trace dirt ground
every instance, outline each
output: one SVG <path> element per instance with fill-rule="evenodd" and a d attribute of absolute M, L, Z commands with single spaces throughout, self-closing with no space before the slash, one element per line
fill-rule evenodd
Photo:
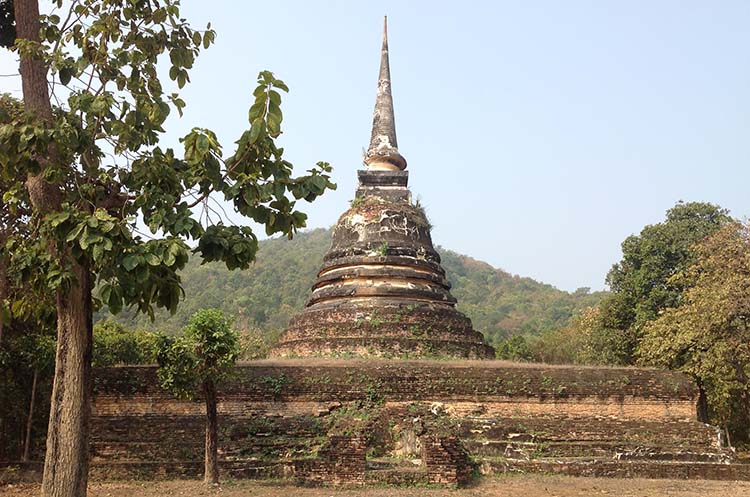
<path fill-rule="evenodd" d="M 241 497 L 252 496 L 275 497 L 478 497 L 577 497 L 588 496 L 639 497 L 750 497 L 750 482 L 695 481 L 631 479 L 580 478 L 557 476 L 520 475 L 514 476 L 482 479 L 471 488 L 456 490 L 425 488 L 389 488 L 373 487 L 361 489 L 323 488 L 299 488 L 277 483 L 249 481 L 228 481 L 216 488 L 207 488 L 199 481 L 132 482 L 95 482 L 90 484 L 88 497 Z M 0 486 L 0 497 L 33 497 L 39 494 L 39 485 L 19 484 Z"/>

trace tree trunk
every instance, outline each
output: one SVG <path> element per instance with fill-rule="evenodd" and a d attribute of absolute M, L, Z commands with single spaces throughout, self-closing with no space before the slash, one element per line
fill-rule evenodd
<path fill-rule="evenodd" d="M 4 305 L 4 300 L 6 296 L 7 288 L 7 284 L 6 263 L 2 258 L 2 254 L 0 254 L 0 306 Z M 2 345 L 3 339 L 4 323 L 3 318 L 0 314 L 0 348 Z M 5 244 L 5 237 L 0 235 L 0 244 Z"/>
<path fill-rule="evenodd" d="M 27 421 L 25 434 L 24 447 L 22 458 L 22 461 L 27 462 L 29 461 L 30 448 L 31 434 L 33 421 L 35 400 L 38 380 L 38 369 L 35 368 L 33 374 L 32 386 L 31 391 L 31 396 Z"/>
<path fill-rule="evenodd" d="M 218 476 L 217 445 L 218 430 L 217 411 L 217 398 L 215 385 L 212 380 L 208 379 L 203 382 L 203 386 L 206 408 L 205 468 L 204 479 L 205 484 L 218 484 L 219 480 Z"/>
<path fill-rule="evenodd" d="M 42 497 L 85 497 L 88 477 L 91 374 L 92 320 L 91 293 L 91 277 L 87 267 L 76 264 L 74 271 L 77 284 L 73 285 L 67 293 L 58 292 L 57 300 L 58 326 L 55 371 L 51 402 L 42 490 Z"/>
<path fill-rule="evenodd" d="M 702 383 L 700 379 L 697 380 L 698 392 L 699 392 L 697 404 L 697 415 L 698 421 L 705 423 L 709 423 L 709 418 L 708 405 L 706 393 Z"/>
<path fill-rule="evenodd" d="M 88 265 L 74 260 L 66 249 L 58 253 L 50 242 L 50 252 L 61 260 L 62 265 L 73 273 L 74 278 L 69 288 L 57 291 L 57 338 L 55 372 L 51 402 L 42 490 L 42 497 L 85 497 L 88 473 L 88 445 L 90 414 L 90 388 L 92 331 L 91 277 Z M 24 102 L 27 111 L 43 121 L 51 123 L 53 115 L 48 93 L 47 69 L 42 60 L 22 55 L 20 65 Z M 35 214 L 42 215 L 59 210 L 61 206 L 60 185 L 46 182 L 42 174 L 47 165 L 60 160 L 55 147 L 51 145 L 46 157 L 38 158 L 42 170 L 39 175 L 27 177 L 26 185 Z M 14 0 L 17 35 L 19 39 L 38 41 L 40 28 L 38 0 Z"/>

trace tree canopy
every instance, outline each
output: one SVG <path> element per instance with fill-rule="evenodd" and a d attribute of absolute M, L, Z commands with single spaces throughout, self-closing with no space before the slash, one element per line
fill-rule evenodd
<path fill-rule="evenodd" d="M 39 253 L 46 251 L 48 239 L 69 247 L 75 259 L 88 261 L 91 271 L 97 275 L 101 299 L 116 313 L 125 305 L 134 305 L 142 312 L 153 313 L 153 305 L 175 310 L 181 294 L 176 272 L 184 266 L 189 250 L 183 239 L 196 240 L 195 252 L 205 261 L 221 260 L 230 268 L 245 268 L 254 258 L 258 240 L 250 227 L 229 225 L 212 211 L 211 202 L 227 201 L 241 214 L 265 226 L 267 235 L 280 232 L 290 235 L 305 223 L 305 215 L 296 209 L 294 199 L 312 200 L 334 185 L 329 180 L 330 167 L 322 162 L 302 177 L 292 177 L 292 167 L 274 141 L 281 133 L 280 93 L 288 88 L 268 71 L 261 72 L 249 114 L 248 129 L 240 133 L 236 150 L 227 157 L 212 131 L 197 127 L 181 139 L 183 151 L 158 146 L 170 108 L 182 112 L 185 103 L 176 92 L 169 93 L 156 65 L 163 57 L 169 58 L 169 76 L 180 89 L 189 81 L 188 73 L 200 51 L 212 44 L 216 33 L 208 27 L 203 31 L 194 30 L 180 15 L 177 2 L 123 4 L 117 0 L 73 2 L 69 17 L 41 16 L 41 28 L 46 38 L 39 43 L 19 39 L 15 48 L 23 55 L 44 60 L 60 84 L 67 86 L 67 99 L 54 109 L 52 122 L 38 120 L 32 113 L 21 114 L 0 127 L 0 161 L 5 181 L 42 173 L 47 184 L 54 185 L 57 206 L 40 219 L 39 236 L 22 248 Z M 65 288 L 73 276 L 60 261 L 45 261 L 48 286 Z M 14 201 L 12 193 L 23 194 L 23 184 L 16 182 L 7 192 L 8 201 Z M 140 236 L 137 221 L 142 220 L 152 234 Z M 46 159 L 51 146 L 59 158 L 53 163 Z"/>
<path fill-rule="evenodd" d="M 191 317 L 187 326 L 177 335 L 161 335 L 159 340 L 157 360 L 159 364 L 158 376 L 162 386 L 180 398 L 193 399 L 197 393 L 196 389 L 202 382 L 209 380 L 218 383 L 224 380 L 229 374 L 240 353 L 239 334 L 232 329 L 230 320 L 218 309 L 199 310 Z"/>
<path fill-rule="evenodd" d="M 645 327 L 638 351 L 640 362 L 683 371 L 696 379 L 705 391 L 712 420 L 726 427 L 746 441 L 750 438 L 750 338 L 750 225 L 733 221 L 710 237 L 700 242 L 695 248 L 697 258 L 689 268 L 672 276 L 669 284 L 687 287 L 677 305 L 664 311 Z"/>
<path fill-rule="evenodd" d="M 603 351 L 616 359 L 618 363 L 630 364 L 634 363 L 634 354 L 643 326 L 657 317 L 660 311 L 678 305 L 687 282 L 672 279 L 674 275 L 687 270 L 696 260 L 695 244 L 714 233 L 731 220 L 726 210 L 710 203 L 692 202 L 686 203 L 680 202 L 667 211 L 665 221 L 644 227 L 639 234 L 630 236 L 622 242 L 623 258 L 609 270 L 606 280 L 612 292 L 601 304 L 600 328 L 607 337 L 601 344 L 609 350 Z"/>

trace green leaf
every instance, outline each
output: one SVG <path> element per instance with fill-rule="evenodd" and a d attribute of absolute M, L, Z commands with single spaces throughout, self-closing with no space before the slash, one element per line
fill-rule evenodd
<path fill-rule="evenodd" d="M 113 218 L 105 209 L 101 208 L 97 208 L 94 213 L 95 218 L 99 220 L 104 221 L 112 220 Z"/>
<path fill-rule="evenodd" d="M 265 101 L 260 101 L 252 105 L 249 111 L 248 118 L 249 116 L 249 123 L 253 123 L 262 117 L 265 111 Z"/>
<path fill-rule="evenodd" d="M 289 88 L 287 86 L 283 81 L 279 80 L 275 80 L 273 84 L 273 86 L 283 91 L 288 93 L 289 92 Z"/>
<path fill-rule="evenodd" d="M 271 136 L 275 137 L 279 135 L 281 131 L 281 127 L 280 126 L 281 122 L 281 118 L 280 114 L 273 114 L 269 113 L 267 117 L 268 129 Z"/>
<path fill-rule="evenodd" d="M 252 125 L 250 130 L 250 134 L 249 138 L 251 143 L 252 144 L 256 143 L 263 132 L 265 128 L 265 123 L 260 120 L 256 120 Z"/>
<path fill-rule="evenodd" d="M 280 95 L 277 91 L 271 90 L 268 92 L 268 96 L 270 100 L 270 102 L 278 107 L 281 103 L 281 97 Z"/>
<path fill-rule="evenodd" d="M 68 85 L 72 78 L 73 74 L 73 69 L 67 66 L 65 66 L 60 68 L 59 73 L 59 78 L 62 85 Z"/>
<path fill-rule="evenodd" d="M 139 262 L 139 256 L 135 254 L 130 254 L 122 259 L 122 264 L 126 271 L 131 271 L 138 266 Z"/>
<path fill-rule="evenodd" d="M 47 216 L 47 220 L 52 227 L 56 227 L 66 221 L 70 218 L 70 211 L 59 211 L 59 212 L 51 214 Z M 6 202 L 8 200 L 4 199 Z"/>
<path fill-rule="evenodd" d="M 316 193 L 321 194 L 323 193 L 328 183 L 328 181 L 323 176 L 315 175 L 310 178 L 310 182 L 314 185 L 317 190 Z"/>
<path fill-rule="evenodd" d="M 204 33 L 203 40 L 203 48 L 206 49 L 214 42 L 215 38 L 215 33 L 209 30 Z"/>
<path fill-rule="evenodd" d="M 82 224 L 79 224 L 73 229 L 69 232 L 65 240 L 67 242 L 71 242 L 79 237 L 82 231 L 85 227 L 85 223 L 80 223 Z"/>
<path fill-rule="evenodd" d="M 119 286 L 111 286 L 112 289 L 109 295 L 109 298 L 104 301 L 106 301 L 110 311 L 114 314 L 118 314 L 122 310 L 123 300 L 121 291 Z"/>
<path fill-rule="evenodd" d="M 109 301 L 112 290 L 112 285 L 108 282 L 106 282 L 101 285 L 99 293 L 102 301 L 107 302 Z"/>
<path fill-rule="evenodd" d="M 8 305 L 4 302 L 0 302 L 0 322 L 6 326 L 11 324 L 11 311 Z"/>
<path fill-rule="evenodd" d="M 196 147 L 199 152 L 204 155 L 209 152 L 209 139 L 204 135 L 202 134 L 197 136 L 196 143 Z"/>
<path fill-rule="evenodd" d="M 161 264 L 161 258 L 155 254 L 153 253 L 148 253 L 146 254 L 145 255 L 145 261 L 151 266 L 157 266 Z"/>

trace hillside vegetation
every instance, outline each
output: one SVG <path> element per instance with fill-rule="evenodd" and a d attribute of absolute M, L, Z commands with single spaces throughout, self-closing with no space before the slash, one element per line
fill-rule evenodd
<path fill-rule="evenodd" d="M 304 307 L 324 254 L 330 245 L 331 230 L 317 229 L 298 234 L 293 240 L 278 238 L 261 241 L 257 261 L 246 271 L 229 271 L 220 263 L 199 264 L 197 260 L 191 260 L 181 275 L 186 297 L 176 314 L 158 313 L 153 324 L 144 315 L 133 318 L 134 314 L 126 310 L 117 318 L 121 322 L 141 328 L 157 328 L 168 332 L 175 331 L 185 325 L 192 314 L 201 308 L 216 307 L 233 316 L 238 327 L 257 328 L 270 335 L 274 335 L 284 329 L 290 316 Z M 590 293 L 583 291 L 569 293 L 531 279 L 511 275 L 488 264 L 438 247 L 449 279 L 453 285 L 452 291 L 459 301 L 459 308 L 471 318 L 476 329 L 483 332 L 490 342 L 494 343 L 513 335 L 533 335 L 566 326 L 574 314 L 583 308 L 597 304 L 603 296 L 604 292 Z"/>

